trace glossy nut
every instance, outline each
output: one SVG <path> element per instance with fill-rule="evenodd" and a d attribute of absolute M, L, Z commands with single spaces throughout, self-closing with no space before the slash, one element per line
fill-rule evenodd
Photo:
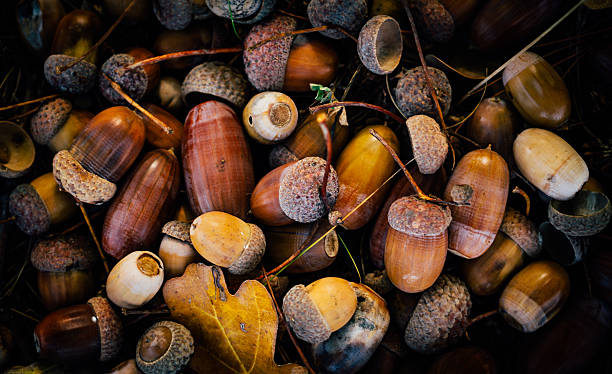
<path fill-rule="evenodd" d="M 164 269 L 162 260 L 153 253 L 145 251 L 135 251 L 126 256 L 114 266 L 108 276 L 106 284 L 106 291 L 109 299 L 117 306 L 128 309 L 132 309 L 137 308 L 145 304 L 152 299 L 161 287 L 164 279 Z"/>
<path fill-rule="evenodd" d="M 191 224 L 187 222 L 175 221 L 170 221 L 163 226 L 162 231 L 164 236 L 160 244 L 158 255 L 162 259 L 166 273 L 166 277 L 169 278 L 182 275 L 186 267 L 191 263 L 195 262 L 200 257 L 191 244 L 189 232 Z"/>
<path fill-rule="evenodd" d="M 376 74 L 384 75 L 390 73 L 396 69 L 400 62 L 403 48 L 403 42 L 400 27 L 396 20 L 388 16 L 379 15 L 372 18 L 363 26 L 359 34 L 357 50 L 361 61 L 367 69 Z"/>
<path fill-rule="evenodd" d="M 282 140 L 288 137 L 295 130 L 298 119 L 298 113 L 296 105 L 290 97 L 282 93 L 267 91 L 258 94 L 251 98 L 243 111 L 242 118 L 244 126 L 250 137 L 263 144 L 271 144 Z"/>
<path fill-rule="evenodd" d="M 12 122 L 4 121 L 0 121 L 0 177 L 9 178 L 16 178 L 26 173 L 33 164 L 35 156 L 35 148 L 31 138 L 24 129 Z"/>
<path fill-rule="evenodd" d="M 172 134 L 168 134 L 163 131 L 146 116 L 141 116 L 146 129 L 146 138 L 147 142 L 157 148 L 168 149 L 172 148 L 176 152 L 180 152 L 183 133 L 183 124 L 174 116 L 162 108 L 154 104 L 143 104 L 144 108 L 154 116 L 159 119 L 170 128 L 172 129 Z"/>

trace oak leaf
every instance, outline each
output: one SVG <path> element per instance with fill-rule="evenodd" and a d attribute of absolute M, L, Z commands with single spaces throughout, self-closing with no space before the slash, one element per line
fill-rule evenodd
<path fill-rule="evenodd" d="M 278 320 L 270 295 L 262 284 L 253 280 L 246 280 L 233 296 L 228 291 L 222 271 L 216 266 L 210 267 L 200 263 L 189 265 L 182 276 L 168 280 L 163 289 L 163 296 L 173 319 L 184 325 L 191 331 L 196 343 L 196 350 L 190 364 L 191 369 L 199 373 L 220 373 L 302 374 L 307 372 L 303 367 L 293 364 L 279 366 L 274 362 L 274 358 Z"/>

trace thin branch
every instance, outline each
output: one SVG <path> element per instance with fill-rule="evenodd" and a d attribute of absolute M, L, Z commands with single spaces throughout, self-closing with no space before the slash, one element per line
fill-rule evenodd
<path fill-rule="evenodd" d="M 215 54 L 230 53 L 242 52 L 244 50 L 240 47 L 230 47 L 232 48 L 203 49 L 184 51 L 175 52 L 153 57 L 139 61 L 125 67 L 125 69 L 132 69 L 148 65 L 159 63 L 168 60 L 175 59 L 192 56 L 209 55 Z"/>
<path fill-rule="evenodd" d="M 59 94 L 52 94 L 54 95 L 50 95 L 43 97 L 27 101 L 15 104 L 0 108 L 0 111 L 3 111 L 12 109 L 28 105 L 37 103 L 48 100 L 53 99 L 59 96 Z"/>
<path fill-rule="evenodd" d="M 512 193 L 519 194 L 523 197 L 526 203 L 525 214 L 525 216 L 529 216 L 531 203 L 529 195 L 523 190 L 517 186 L 516 185 L 512 191 Z"/>

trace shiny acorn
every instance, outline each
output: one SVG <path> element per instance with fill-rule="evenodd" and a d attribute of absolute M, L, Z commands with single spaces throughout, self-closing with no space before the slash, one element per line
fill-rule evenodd
<path fill-rule="evenodd" d="M 175 221 L 166 222 L 162 228 L 162 232 L 164 236 L 160 244 L 158 255 L 163 261 L 167 279 L 169 278 L 182 275 L 186 267 L 191 263 L 196 262 L 199 256 L 192 245 L 189 233 L 191 224 L 187 222 Z"/>
<path fill-rule="evenodd" d="M 244 109 L 242 115 L 243 124 L 249 136 L 262 144 L 270 144 L 275 143 L 284 139 L 291 135 L 297 126 L 298 116 L 298 111 L 296 105 L 290 97 L 280 92 L 265 91 L 258 94 L 251 98 Z"/>
<path fill-rule="evenodd" d="M 149 103 L 142 105 L 146 110 L 161 121 L 172 130 L 171 135 L 161 130 L 159 126 L 155 125 L 147 116 L 141 116 L 146 129 L 146 138 L 147 142 L 157 148 L 168 149 L 172 148 L 174 152 L 179 152 L 183 135 L 183 125 L 177 118 L 167 111 L 159 106 Z"/>
<path fill-rule="evenodd" d="M 150 252 L 144 251 L 135 251 L 122 258 L 113 268 L 107 277 L 106 286 L 106 292 L 111 302 L 119 307 L 129 309 L 135 309 L 147 303 L 152 299 L 162 286 L 164 278 L 164 266 L 162 260 L 156 255 Z"/>

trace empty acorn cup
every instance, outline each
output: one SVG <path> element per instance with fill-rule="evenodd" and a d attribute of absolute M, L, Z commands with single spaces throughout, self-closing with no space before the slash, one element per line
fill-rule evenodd
<path fill-rule="evenodd" d="M 548 216 L 551 224 L 557 229 L 570 236 L 590 236 L 602 232 L 608 224 L 612 215 L 612 209 L 610 201 L 606 195 L 600 192 L 581 190 L 572 199 L 567 201 L 551 200 L 548 209 Z"/>
<path fill-rule="evenodd" d="M 240 108 L 244 107 L 248 99 L 247 95 L 248 85 L 246 80 L 240 72 L 226 64 L 219 62 L 207 62 L 193 68 L 187 75 L 184 80 L 181 89 L 183 100 L 188 107 L 192 107 L 205 101 L 211 98 L 218 99 L 230 104 L 236 108 Z"/>
<path fill-rule="evenodd" d="M 358 55 L 364 66 L 373 73 L 382 75 L 391 73 L 399 65 L 402 54 L 403 45 L 401 31 L 399 24 L 394 18 L 382 15 L 378 15 L 370 19 L 363 27 L 360 32 L 358 40 Z"/>
<path fill-rule="evenodd" d="M 25 130 L 15 123 L 6 121 L 0 121 L 0 177 L 11 178 L 16 178 L 26 173 L 33 164 L 35 156 L 35 148 L 32 140 Z"/>
<path fill-rule="evenodd" d="M 538 229 L 538 244 L 556 261 L 566 266 L 572 265 L 582 260 L 587 251 L 589 244 L 589 238 L 572 236 L 566 234 L 558 230 L 549 222 L 543 222 Z"/>

